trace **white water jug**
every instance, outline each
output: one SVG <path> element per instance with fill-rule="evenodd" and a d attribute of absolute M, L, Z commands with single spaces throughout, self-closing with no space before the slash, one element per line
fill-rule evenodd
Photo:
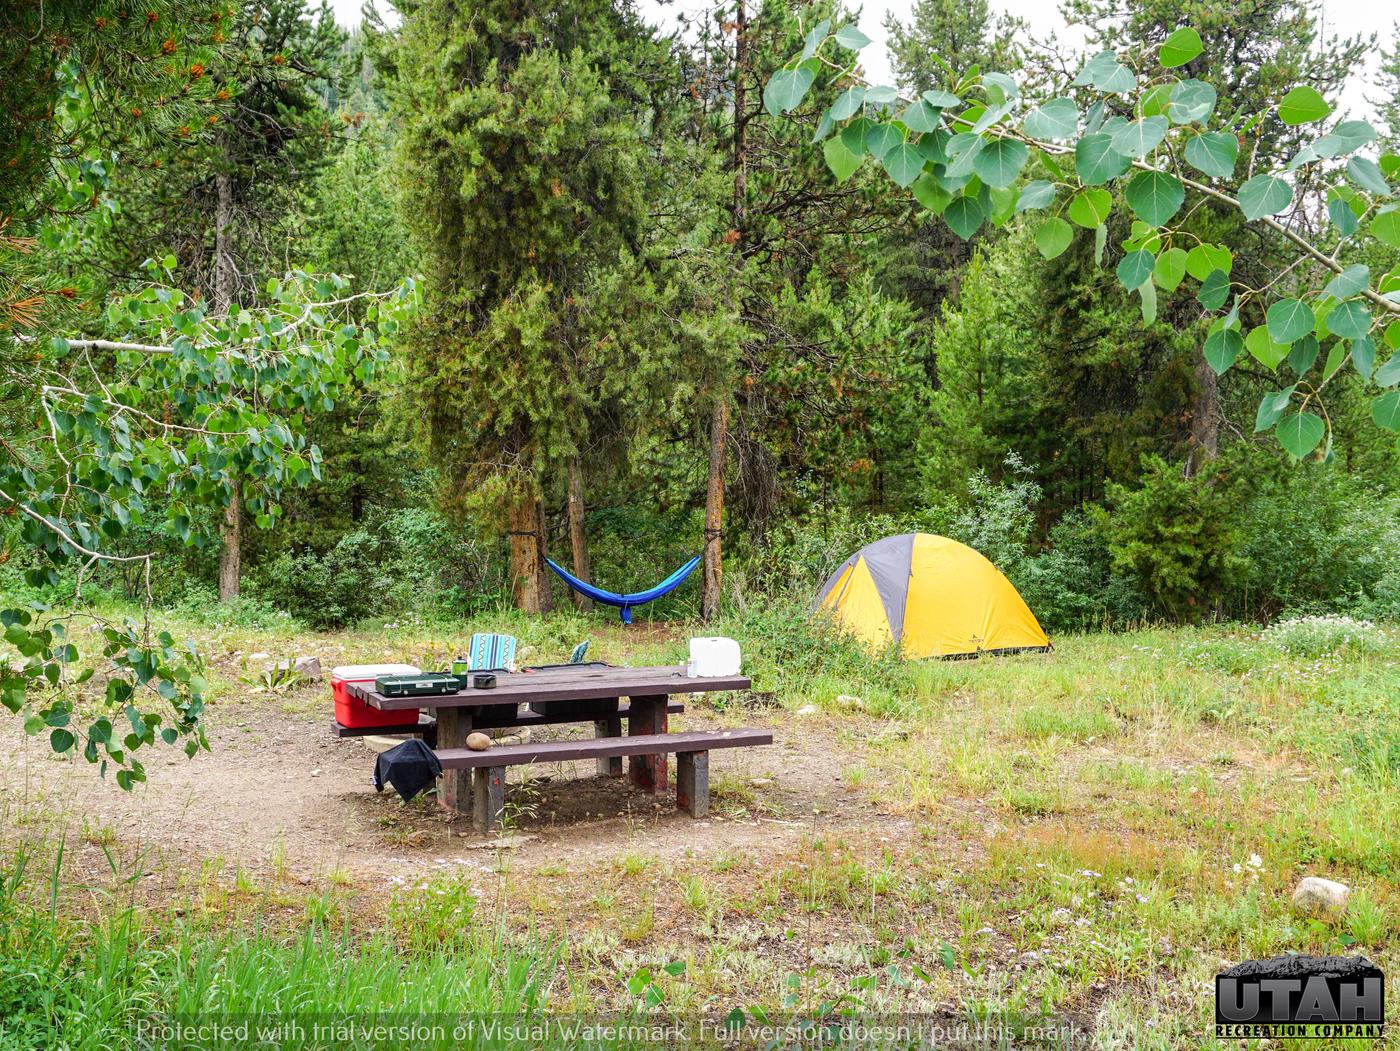
<path fill-rule="evenodd" d="M 741 653 L 739 644 L 735 640 L 725 637 L 698 637 L 690 639 L 690 667 L 694 669 L 693 675 L 697 677 L 713 677 L 737 675 L 740 671 L 741 663 Z"/>

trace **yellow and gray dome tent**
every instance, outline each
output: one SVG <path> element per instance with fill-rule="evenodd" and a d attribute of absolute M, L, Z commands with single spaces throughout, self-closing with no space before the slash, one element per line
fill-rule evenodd
<path fill-rule="evenodd" d="M 989 560 L 970 547 L 944 537 L 922 533 L 910 533 L 879 539 L 856 552 L 827 580 L 818 597 L 815 610 L 828 612 L 840 626 L 878 651 L 898 641 L 901 654 L 907 658 L 975 656 L 979 654 L 1049 650 L 1049 640 L 1017 590 Z"/>

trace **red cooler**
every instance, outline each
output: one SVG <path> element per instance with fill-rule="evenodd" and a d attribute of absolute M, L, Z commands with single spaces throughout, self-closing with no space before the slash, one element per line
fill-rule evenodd
<path fill-rule="evenodd" d="M 348 728 L 376 727 L 416 722 L 420 709 L 397 709 L 390 711 L 382 711 L 348 695 L 345 689 L 347 683 L 372 685 L 378 677 L 393 675 L 421 675 L 420 668 L 404 664 L 342 666 L 332 669 L 331 678 L 335 716 L 338 723 Z"/>

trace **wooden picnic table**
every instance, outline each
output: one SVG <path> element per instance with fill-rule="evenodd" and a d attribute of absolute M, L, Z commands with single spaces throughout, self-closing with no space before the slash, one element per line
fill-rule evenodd
<path fill-rule="evenodd" d="M 444 767 L 438 798 L 442 806 L 458 814 L 473 810 L 480 826 L 493 827 L 498 821 L 506 765 L 597 756 L 598 772 L 620 777 L 625 754 L 631 783 L 650 794 L 668 790 L 667 750 L 689 760 L 681 769 L 682 783 L 695 779 L 694 756 L 701 756 L 700 778 L 706 777 L 704 734 L 675 735 L 674 750 L 666 738 L 671 694 L 749 690 L 750 680 L 743 676 L 689 678 L 683 665 L 628 667 L 588 664 L 499 672 L 495 689 L 468 688 L 451 694 L 419 697 L 386 697 L 376 692 L 371 684 L 347 684 L 348 693 L 383 711 L 426 709 L 436 717 L 436 751 Z M 539 723 L 593 722 L 596 742 L 574 742 L 570 749 L 560 744 L 498 746 L 479 754 L 465 750 L 466 738 L 473 730 Z M 771 736 L 758 731 L 731 731 L 714 734 L 714 747 L 770 743 Z M 707 785 L 681 784 L 683 805 L 698 791 L 708 799 Z M 628 740 L 607 744 L 607 738 L 622 738 L 622 722 L 628 722 Z"/>

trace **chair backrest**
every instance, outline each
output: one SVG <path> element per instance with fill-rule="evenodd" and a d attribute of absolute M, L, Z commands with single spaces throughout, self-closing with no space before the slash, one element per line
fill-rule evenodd
<path fill-rule="evenodd" d="M 586 640 L 576 645 L 573 650 L 570 657 L 569 663 L 574 664 L 578 664 L 583 662 L 589 647 L 589 641 Z"/>
<path fill-rule="evenodd" d="M 514 636 L 490 633 L 480 633 L 472 635 L 469 653 L 469 660 L 472 671 L 495 670 L 509 670 L 513 666 L 517 642 Z"/>

